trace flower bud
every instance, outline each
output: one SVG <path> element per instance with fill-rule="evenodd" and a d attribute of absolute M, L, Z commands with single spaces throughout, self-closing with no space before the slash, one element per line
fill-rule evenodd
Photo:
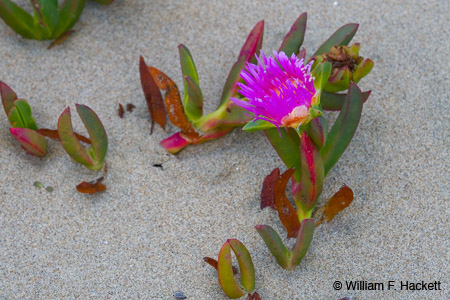
<path fill-rule="evenodd" d="M 357 43 L 349 47 L 345 46 L 335 46 L 327 53 L 314 57 L 314 62 L 312 68 L 313 71 L 319 64 L 326 62 L 330 62 L 332 66 L 332 71 L 327 83 L 324 88 L 325 91 L 330 92 L 339 92 L 348 89 L 351 81 L 357 83 L 372 70 L 374 64 L 371 59 L 365 59 L 359 55 L 360 44 Z"/>

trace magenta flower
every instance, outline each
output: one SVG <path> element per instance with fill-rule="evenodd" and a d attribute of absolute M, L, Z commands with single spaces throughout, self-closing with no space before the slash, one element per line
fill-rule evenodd
<path fill-rule="evenodd" d="M 245 83 L 237 83 L 240 88 L 239 93 L 246 98 L 247 101 L 234 98 L 230 98 L 234 103 L 254 114 L 256 120 L 264 120 L 269 122 L 278 127 L 290 127 L 295 128 L 311 120 L 310 108 L 316 105 L 317 98 L 315 89 L 313 83 L 313 78 L 310 73 L 312 63 L 304 65 L 304 59 L 299 59 L 293 54 L 290 58 L 283 52 L 277 53 L 275 50 L 273 57 L 267 56 L 261 51 L 260 58 L 257 57 L 258 65 L 248 63 L 246 69 L 242 70 L 240 76 L 244 79 Z"/>

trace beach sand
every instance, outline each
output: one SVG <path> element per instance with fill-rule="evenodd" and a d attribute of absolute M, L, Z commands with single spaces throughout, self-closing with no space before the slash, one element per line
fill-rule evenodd
<path fill-rule="evenodd" d="M 175 299 L 172 294 L 180 290 L 189 299 L 227 299 L 218 285 L 216 271 L 202 261 L 203 256 L 217 257 L 220 247 L 229 238 L 237 238 L 245 244 L 252 255 L 256 271 L 256 289 L 263 299 L 337 299 L 352 295 L 354 300 L 381 299 L 450 299 L 449 216 L 449 158 L 450 106 L 449 95 L 450 1 L 435 1 L 230 1 L 208 0 L 118 1 L 107 7 L 88 2 L 80 20 L 75 26 L 76 33 L 60 46 L 47 50 L 48 42 L 23 40 L 1 21 L 0 26 L 0 79 L 10 85 L 21 98 L 28 99 L 39 127 L 55 128 L 59 114 L 69 105 L 73 111 L 72 116 L 76 130 L 85 132 L 75 111 L 75 103 L 86 104 L 96 111 L 104 124 L 109 136 L 107 190 L 102 194 L 87 196 L 77 192 L 74 187 L 83 180 L 92 180 L 102 175 L 72 161 L 56 141 L 48 141 L 48 155 L 41 159 L 27 155 L 9 133 L 9 123 L 1 110 L 0 126 L 0 299 Z M 167 73 L 182 88 L 177 45 L 181 42 L 190 49 L 198 69 L 207 113 L 217 108 L 224 82 L 248 33 L 259 20 L 266 20 L 263 51 L 269 53 L 278 48 L 293 22 L 304 11 L 308 11 L 308 26 L 304 46 L 310 54 L 341 25 L 356 22 L 361 26 L 353 41 L 362 43 L 360 54 L 375 61 L 375 69 L 359 84 L 363 90 L 373 90 L 369 100 L 365 105 L 360 125 L 348 149 L 326 179 L 320 206 L 345 183 L 354 190 L 354 202 L 333 220 L 318 227 L 310 249 L 298 268 L 288 273 L 278 266 L 254 228 L 258 223 L 273 226 L 285 239 L 285 233 L 275 211 L 259 209 L 259 195 L 263 179 L 274 167 L 285 167 L 262 133 L 247 133 L 238 129 L 221 139 L 187 148 L 176 156 L 168 154 L 158 143 L 177 130 L 170 124 L 166 132 L 157 126 L 151 136 L 149 117 L 140 84 L 138 66 L 139 56 L 143 55 L 148 63 Z M 370 291 L 335 291 L 332 284 L 337 281 L 362 280 L 373 282 L 395 281 L 396 290 Z M 420 282 L 442 281 L 441 291 L 400 291 L 400 281 Z M 118 103 L 133 103 L 137 108 L 122 119 L 117 115 Z M 36 180 L 55 189 L 51 193 L 32 185 Z"/>

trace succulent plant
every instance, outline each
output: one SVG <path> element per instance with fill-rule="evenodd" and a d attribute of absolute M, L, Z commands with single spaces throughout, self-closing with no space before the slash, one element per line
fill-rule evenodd
<path fill-rule="evenodd" d="M 45 138 L 41 134 L 36 131 L 38 129 L 35 121 L 32 116 L 31 108 L 26 100 L 18 98 L 15 92 L 5 83 L 0 81 L 0 93 L 2 100 L 3 107 L 11 125 L 10 132 L 13 136 L 29 154 L 41 157 L 45 156 L 47 152 L 47 144 Z"/>
<path fill-rule="evenodd" d="M 73 131 L 71 119 L 70 109 L 68 106 L 60 116 L 58 122 L 58 132 L 60 141 L 63 147 L 70 157 L 79 163 L 84 165 L 92 170 L 98 170 L 102 168 L 104 164 L 104 160 L 107 152 L 108 144 L 108 140 L 106 132 L 100 120 L 95 112 L 87 106 L 78 104 L 77 103 L 76 108 L 78 113 L 89 134 L 91 143 L 90 148 L 85 148 L 80 142 L 78 137 Z"/>
<path fill-rule="evenodd" d="M 74 25 L 78 20 L 84 8 L 86 0 L 66 0 L 59 4 L 57 0 L 29 0 L 34 12 L 32 16 L 11 0 L 0 0 L 0 16 L 6 24 L 10 26 L 13 30 L 24 38 L 28 39 L 43 40 L 51 40 L 63 37 Z M 110 4 L 114 0 L 93 0 L 101 4 Z"/>
<path fill-rule="evenodd" d="M 209 114 L 203 115 L 203 95 L 200 88 L 199 77 L 190 51 L 183 45 L 179 45 L 180 60 L 184 86 L 184 96 L 182 101 L 176 84 L 161 71 L 147 65 L 142 57 L 140 63 L 141 82 L 152 119 L 152 127 L 155 122 L 165 129 L 166 121 L 166 109 L 170 121 L 182 130 L 161 141 L 161 145 L 170 153 L 176 154 L 190 144 L 194 145 L 218 138 L 228 133 L 234 128 L 246 125 L 251 119 L 241 107 L 230 99 L 236 98 L 246 101 L 244 97 L 237 92 L 238 86 L 242 81 L 240 74 L 248 63 L 256 63 L 256 57 L 260 52 L 263 36 L 264 22 L 260 21 L 251 31 L 239 54 L 238 58 L 230 72 L 224 86 L 219 107 Z M 294 54 L 301 58 L 305 58 L 306 51 L 299 49 L 303 43 L 307 20 L 307 14 L 303 13 L 296 20 L 282 42 L 280 49 L 289 56 Z M 324 42 L 314 54 L 314 57 L 330 51 L 335 46 L 344 46 L 348 44 L 358 29 L 358 24 L 346 24 L 340 28 L 328 39 Z M 345 94 L 328 93 L 324 91 L 321 95 L 321 106 L 323 110 L 340 110 L 345 100 Z M 254 122 L 247 126 L 254 126 L 253 131 L 263 125 L 264 121 Z M 166 97 L 162 98 L 158 88 L 166 91 Z M 370 93 L 366 91 L 363 95 L 365 101 Z"/>

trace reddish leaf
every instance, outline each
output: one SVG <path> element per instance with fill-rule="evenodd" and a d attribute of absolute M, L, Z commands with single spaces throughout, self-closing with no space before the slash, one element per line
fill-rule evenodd
<path fill-rule="evenodd" d="M 42 135 L 55 140 L 59 140 L 59 138 L 58 131 L 44 128 L 39 129 L 35 130 Z M 77 133 L 74 133 L 78 140 L 87 144 L 91 144 L 91 143 L 90 139 L 81 135 Z"/>
<path fill-rule="evenodd" d="M 159 89 L 165 90 L 165 95 L 164 100 L 167 108 L 168 114 L 169 119 L 172 124 L 178 127 L 185 133 L 197 133 L 192 125 L 187 119 L 185 115 L 178 88 L 174 81 L 169 78 L 166 74 L 157 69 L 153 67 L 149 67 L 149 72 L 153 77 Z"/>
<path fill-rule="evenodd" d="M 129 102 L 126 106 L 126 110 L 129 112 L 132 112 L 136 106 L 130 103 Z"/>
<path fill-rule="evenodd" d="M 275 183 L 279 176 L 280 176 L 280 172 L 279 168 L 275 168 L 264 180 L 262 189 L 261 194 L 261 209 L 264 209 L 266 207 L 270 207 L 275 210 L 275 200 L 274 191 Z"/>
<path fill-rule="evenodd" d="M 49 45 L 47 49 L 49 50 L 58 45 L 60 45 L 64 43 L 75 31 L 76 30 L 69 30 L 61 35 L 57 38 Z"/>
<path fill-rule="evenodd" d="M 260 295 L 256 292 L 255 291 L 253 295 L 249 293 L 248 296 L 248 300 L 261 300 L 261 299 Z"/>
<path fill-rule="evenodd" d="M 334 194 L 328 201 L 324 208 L 324 212 L 321 218 L 317 223 L 316 226 L 320 225 L 325 217 L 329 223 L 338 213 L 350 205 L 354 197 L 352 189 L 344 184 L 337 193 Z"/>
<path fill-rule="evenodd" d="M 217 260 L 214 259 L 209 257 L 204 257 L 203 260 L 217 270 L 218 270 L 218 264 Z M 233 274 L 236 275 L 240 272 L 239 271 L 235 266 L 232 266 Z"/>
<path fill-rule="evenodd" d="M 147 65 L 143 57 L 141 55 L 140 59 L 139 70 L 140 68 L 141 83 L 147 104 L 148 109 L 152 120 L 151 133 L 153 132 L 154 123 L 156 122 L 158 124 L 164 129 L 166 124 L 166 113 L 163 100 L 162 99 L 161 93 L 154 79 L 150 73 Z"/>
<path fill-rule="evenodd" d="M 119 105 L 118 114 L 120 118 L 123 118 L 124 113 L 124 109 L 123 105 L 119 103 Z"/>
<path fill-rule="evenodd" d="M 294 174 L 294 169 L 289 169 L 280 176 L 278 178 L 275 182 L 274 192 L 275 202 L 275 206 L 279 214 L 280 219 L 282 223 L 286 229 L 288 233 L 288 238 L 295 238 L 297 235 L 300 228 L 300 223 L 297 216 L 296 212 L 294 208 L 286 196 L 285 191 L 286 186 L 290 178 Z"/>
<path fill-rule="evenodd" d="M 89 182 L 83 182 L 76 186 L 77 191 L 81 193 L 88 194 L 92 194 L 105 191 L 106 187 L 105 185 L 101 183 L 105 177 L 101 177 L 96 180 Z"/>

